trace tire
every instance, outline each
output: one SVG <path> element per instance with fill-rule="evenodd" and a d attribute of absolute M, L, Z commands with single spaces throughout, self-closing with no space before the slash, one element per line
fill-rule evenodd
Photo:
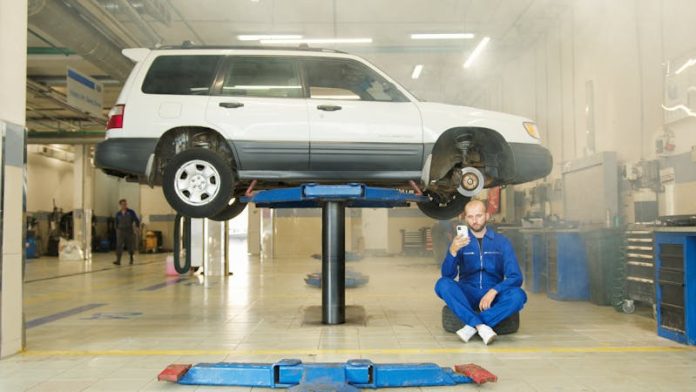
<path fill-rule="evenodd" d="M 442 309 L 442 319 L 443 329 L 448 332 L 453 333 L 462 328 L 464 324 L 451 310 L 446 304 Z M 500 324 L 496 325 L 493 329 L 498 335 L 512 334 L 518 331 L 520 322 L 519 313 L 516 313 L 503 320 Z"/>
<path fill-rule="evenodd" d="M 216 221 L 227 221 L 234 218 L 240 214 L 246 207 L 248 203 L 242 202 L 238 198 L 234 198 L 224 209 L 209 219 Z"/>
<path fill-rule="evenodd" d="M 162 186 L 165 197 L 172 208 L 182 215 L 193 218 L 208 218 L 214 216 L 226 207 L 233 194 L 236 176 L 228 161 L 212 150 L 197 148 L 184 151 L 176 155 L 165 167 Z"/>
<path fill-rule="evenodd" d="M 449 220 L 461 214 L 466 204 L 471 198 L 462 195 L 458 193 L 453 193 L 452 198 L 445 204 L 441 204 L 437 199 L 432 199 L 428 202 L 420 203 L 417 204 L 419 209 L 428 217 L 438 220 Z"/>

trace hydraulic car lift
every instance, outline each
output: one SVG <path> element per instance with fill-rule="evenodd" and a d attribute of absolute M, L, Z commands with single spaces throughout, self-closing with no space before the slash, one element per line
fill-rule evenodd
<path fill-rule="evenodd" d="M 327 324 L 341 324 L 345 322 L 345 207 L 385 208 L 407 206 L 409 202 L 429 201 L 427 197 L 419 194 L 403 192 L 395 189 L 371 187 L 360 184 L 332 185 L 304 184 L 298 187 L 277 189 L 261 191 L 253 195 L 240 198 L 242 202 L 254 202 L 257 207 L 280 208 L 322 208 L 322 323 Z"/>
<path fill-rule="evenodd" d="M 454 369 L 444 368 L 432 363 L 408 364 L 377 364 L 365 359 L 350 360 L 345 363 L 303 363 L 298 359 L 284 359 L 275 363 L 203 363 L 195 365 L 171 365 L 158 375 L 158 380 L 174 382 L 187 385 L 239 386 L 277 388 L 290 388 L 294 391 L 356 391 L 360 388 L 407 387 L 430 386 L 449 386 L 468 383 L 481 384 L 490 381 L 495 382 L 497 377 L 475 364 L 457 365 Z"/>
<path fill-rule="evenodd" d="M 432 363 L 406 364 L 375 364 L 365 359 L 357 359 L 342 363 L 303 363 L 298 359 L 284 359 L 274 363 L 242 363 L 226 362 L 191 365 L 172 364 L 159 374 L 158 380 L 189 385 L 240 386 L 276 388 L 289 388 L 294 391 L 356 391 L 360 388 L 447 386 L 469 383 L 483 383 L 497 380 L 496 376 L 475 364 L 457 365 L 452 369 L 444 368 Z M 345 322 L 345 207 L 385 208 L 407 206 L 409 202 L 426 202 L 428 198 L 419 193 L 408 193 L 393 189 L 369 187 L 362 184 L 330 185 L 306 184 L 298 187 L 260 191 L 251 195 L 252 184 L 244 197 L 239 198 L 243 202 L 254 202 L 257 207 L 280 208 L 322 208 L 322 323 L 327 324 L 340 324 Z M 181 224 L 177 216 L 177 233 Z"/>
<path fill-rule="evenodd" d="M 257 207 L 278 208 L 322 208 L 322 276 L 321 280 L 322 296 L 322 323 L 327 324 L 340 324 L 345 323 L 345 207 L 382 208 L 401 207 L 408 206 L 408 202 L 427 202 L 428 198 L 419 193 L 410 193 L 388 188 L 367 187 L 363 184 L 329 185 L 305 184 L 298 187 L 267 190 L 252 194 L 254 183 L 252 183 L 244 196 L 239 200 L 246 203 L 255 203 Z M 191 264 L 190 247 L 190 230 L 191 220 L 178 214 L 175 219 L 174 238 L 174 267 L 179 274 L 188 273 Z M 182 239 L 184 247 L 187 251 L 183 266 L 179 258 Z"/>

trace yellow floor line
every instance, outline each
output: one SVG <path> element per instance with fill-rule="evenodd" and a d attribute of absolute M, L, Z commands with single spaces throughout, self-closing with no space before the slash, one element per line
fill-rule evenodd
<path fill-rule="evenodd" d="M 374 354 L 409 355 L 426 354 L 456 354 L 469 353 L 498 354 L 545 353 L 620 353 L 673 352 L 696 352 L 696 348 L 687 346 L 613 346 L 597 347 L 500 347 L 480 348 L 406 349 L 301 349 L 275 350 L 141 350 L 96 350 L 92 351 L 68 350 L 26 350 L 20 355 L 29 356 L 130 356 L 194 356 L 217 355 L 244 356 L 260 355 L 293 356 L 337 354 L 351 355 L 356 356 Z"/>

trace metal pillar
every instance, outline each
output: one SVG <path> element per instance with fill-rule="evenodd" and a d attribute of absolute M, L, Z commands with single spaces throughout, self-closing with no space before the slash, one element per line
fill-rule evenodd
<path fill-rule="evenodd" d="M 327 201 L 322 207 L 322 323 L 332 325 L 345 323 L 345 201 Z"/>

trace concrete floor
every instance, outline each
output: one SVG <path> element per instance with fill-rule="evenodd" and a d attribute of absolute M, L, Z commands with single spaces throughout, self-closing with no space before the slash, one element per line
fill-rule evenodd
<path fill-rule="evenodd" d="M 156 381 L 157 374 L 169 364 L 228 361 L 274 362 L 282 358 L 299 358 L 304 361 L 343 362 L 352 358 L 367 358 L 375 362 L 433 362 L 443 366 L 474 362 L 497 374 L 499 381 L 479 387 L 472 385 L 420 389 L 427 391 L 480 390 L 513 391 L 696 391 L 696 349 L 656 336 L 654 319 L 639 314 L 627 315 L 586 302 L 557 302 L 539 294 L 529 294 L 529 302 L 521 315 L 521 330 L 514 335 L 502 336 L 491 346 L 485 346 L 478 338 L 466 344 L 441 328 L 441 303 L 431 289 L 439 274 L 438 268 L 429 258 L 399 257 L 375 257 L 347 263 L 348 269 L 366 274 L 371 279 L 365 287 L 347 290 L 347 304 L 364 313 L 364 318 L 341 326 L 325 326 L 309 320 L 309 311 L 322 303 L 319 289 L 305 285 L 304 275 L 320 270 L 320 261 L 308 257 L 261 260 L 238 255 L 233 262 L 235 274 L 227 278 L 186 276 L 179 278 L 165 276 L 164 255 L 138 255 L 135 266 L 113 266 L 113 255 L 97 254 L 90 264 L 46 258 L 29 261 L 24 289 L 27 345 L 26 352 L 0 361 L 0 391 L 98 391 L 175 390 L 179 391 L 246 390 L 250 388 L 224 388 L 185 386 Z"/>

